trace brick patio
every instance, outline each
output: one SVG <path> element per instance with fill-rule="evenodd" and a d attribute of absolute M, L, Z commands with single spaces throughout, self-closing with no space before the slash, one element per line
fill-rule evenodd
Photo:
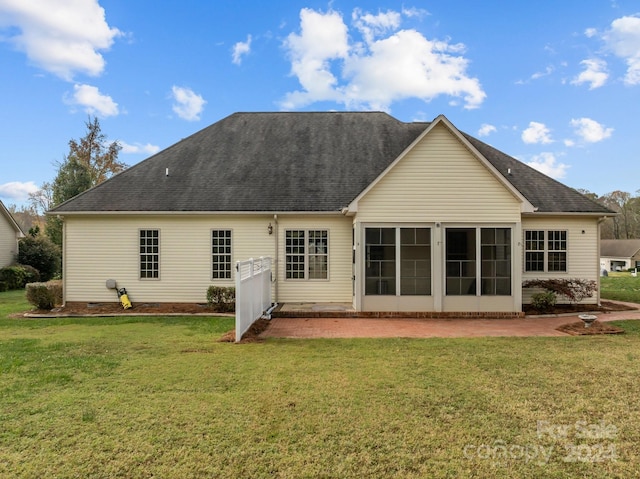
<path fill-rule="evenodd" d="M 400 337 L 410 338 L 451 337 L 526 336 L 568 336 L 566 334 L 556 330 L 560 325 L 580 321 L 577 315 L 534 317 L 528 317 L 512 319 L 441 319 L 341 317 L 337 314 L 333 317 L 274 317 L 269 327 L 262 333 L 260 337 L 291 338 L 377 338 Z M 640 310 L 606 313 L 596 313 L 599 321 L 609 321 L 629 319 L 640 319 Z M 325 307 L 322 313 L 327 313 Z"/>

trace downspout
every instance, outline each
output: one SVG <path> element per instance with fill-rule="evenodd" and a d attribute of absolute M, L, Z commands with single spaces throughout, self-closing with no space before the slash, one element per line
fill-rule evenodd
<path fill-rule="evenodd" d="M 61 250 L 62 257 L 62 288 L 62 307 L 66 306 L 66 295 L 67 289 L 66 284 L 67 280 L 66 261 L 67 257 L 66 253 L 67 243 L 67 225 L 64 220 L 64 216 L 59 215 L 56 217 L 62 221 L 62 252 Z"/>
<path fill-rule="evenodd" d="M 275 273 L 273 281 L 274 283 L 274 303 L 278 303 L 278 294 L 279 262 L 279 236 L 278 215 L 274 214 L 273 218 L 274 222 L 275 235 L 274 236 L 275 243 L 274 266 L 274 271 Z"/>
<path fill-rule="evenodd" d="M 596 278 L 597 276 L 597 305 L 601 307 L 601 294 L 600 290 L 601 286 L 601 269 L 600 262 L 601 240 L 601 224 L 609 218 L 605 216 L 598 219 L 597 226 L 597 273 Z"/>

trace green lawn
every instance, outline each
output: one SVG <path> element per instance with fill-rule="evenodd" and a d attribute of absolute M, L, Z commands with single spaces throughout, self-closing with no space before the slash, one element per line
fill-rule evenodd
<path fill-rule="evenodd" d="M 231 319 L 197 317 L 87 318 L 44 320 L 6 318 L 10 313 L 28 308 L 20 293 L 0 293 L 0 477 L 39 478 L 423 478 L 428 477 L 627 478 L 640 476 L 640 380 L 640 322 L 618 322 L 628 333 L 620 336 L 536 338 L 439 339 L 270 340 L 263 343 L 236 344 L 215 342 L 218 337 L 233 326 Z"/>
<path fill-rule="evenodd" d="M 613 272 L 607 277 L 601 277 L 601 298 L 638 303 L 640 304 L 640 276 L 633 277 L 629 272 Z"/>

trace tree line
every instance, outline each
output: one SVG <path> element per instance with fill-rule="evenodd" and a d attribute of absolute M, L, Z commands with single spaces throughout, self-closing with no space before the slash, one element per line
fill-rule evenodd
<path fill-rule="evenodd" d="M 577 190 L 591 199 L 618 214 L 609 217 L 602 223 L 601 230 L 601 239 L 636 239 L 640 238 L 640 190 L 636 190 L 636 197 L 630 193 L 618 190 L 599 196 L 587 190 Z"/>

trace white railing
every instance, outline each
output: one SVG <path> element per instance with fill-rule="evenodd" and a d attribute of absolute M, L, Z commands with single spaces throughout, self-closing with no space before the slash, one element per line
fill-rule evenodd
<path fill-rule="evenodd" d="M 236 342 L 240 341 L 242 337 L 254 322 L 258 319 L 268 310 L 271 305 L 271 280 L 272 262 L 270 257 L 261 257 L 258 259 L 251 259 L 244 261 L 240 261 L 236 263 L 236 315 L 235 334 Z"/>

